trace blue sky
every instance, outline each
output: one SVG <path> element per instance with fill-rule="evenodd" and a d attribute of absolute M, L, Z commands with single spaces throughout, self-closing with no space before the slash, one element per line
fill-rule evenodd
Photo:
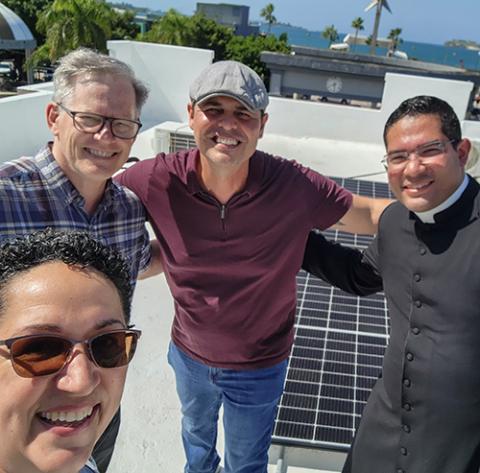
<path fill-rule="evenodd" d="M 381 20 L 380 36 L 387 36 L 390 30 L 397 27 L 402 28 L 402 38 L 406 40 L 442 44 L 449 39 L 460 39 L 473 40 L 480 44 L 480 0 L 388 0 L 393 15 L 384 9 Z M 354 18 L 361 16 L 365 22 L 365 34 L 371 34 L 374 17 L 374 8 L 365 14 L 364 10 L 371 0 L 232 0 L 202 0 L 206 3 L 229 3 L 250 6 L 250 20 L 260 20 L 259 11 L 268 3 L 273 3 L 275 7 L 274 14 L 278 21 L 304 27 L 311 30 L 323 30 L 325 26 L 333 24 L 340 33 L 347 33 L 352 30 L 350 24 Z M 135 6 L 140 6 L 163 11 L 173 8 L 184 14 L 193 14 L 196 7 L 196 0 L 124 0 Z"/>

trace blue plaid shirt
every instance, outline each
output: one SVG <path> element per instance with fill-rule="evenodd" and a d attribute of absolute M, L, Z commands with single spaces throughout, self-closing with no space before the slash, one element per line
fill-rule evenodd
<path fill-rule="evenodd" d="M 84 200 L 63 172 L 55 160 L 48 145 L 34 157 L 23 157 L 0 166 L 0 241 L 49 227 L 61 230 L 72 230 L 85 231 L 100 242 L 113 247 L 123 255 L 131 265 L 132 284 L 134 285 L 139 271 L 145 269 L 150 260 L 149 236 L 145 226 L 146 215 L 143 206 L 133 192 L 120 186 L 112 180 L 108 181 L 103 199 L 98 206 L 94 214 L 90 216 L 84 211 Z"/>

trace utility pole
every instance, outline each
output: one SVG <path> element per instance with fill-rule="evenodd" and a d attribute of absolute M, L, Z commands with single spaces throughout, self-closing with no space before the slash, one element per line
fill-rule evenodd
<path fill-rule="evenodd" d="M 376 7 L 374 26 L 371 38 L 370 54 L 375 55 L 376 51 L 376 44 L 378 35 L 380 20 L 382 9 L 384 6 L 391 14 L 391 10 L 388 4 L 387 0 L 374 0 L 365 8 L 365 13 L 374 7 Z"/>

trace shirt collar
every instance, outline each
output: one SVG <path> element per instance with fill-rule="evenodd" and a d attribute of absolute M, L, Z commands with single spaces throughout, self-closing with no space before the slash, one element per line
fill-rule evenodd
<path fill-rule="evenodd" d="M 52 142 L 49 142 L 45 147 L 40 150 L 35 157 L 35 160 L 48 186 L 51 188 L 61 187 L 68 183 L 72 189 L 74 188 L 53 156 L 51 149 Z"/>
<path fill-rule="evenodd" d="M 264 172 L 264 154 L 256 150 L 249 161 L 249 168 L 247 180 L 244 189 L 240 190 L 240 195 L 245 193 L 251 195 L 255 193 L 260 189 Z M 206 192 L 200 182 L 197 171 L 197 163 L 200 158 L 200 154 L 199 150 L 195 148 L 189 152 L 189 155 L 186 166 L 187 172 L 187 187 L 192 194 Z"/>
<path fill-rule="evenodd" d="M 52 142 L 49 142 L 45 147 L 40 150 L 35 157 L 36 163 L 42 174 L 48 188 L 54 192 L 60 192 L 68 205 L 76 200 L 83 206 L 84 202 L 84 198 L 78 191 L 68 178 L 55 159 L 51 150 Z M 120 190 L 120 186 L 110 178 L 107 182 L 103 199 L 99 206 L 104 207 L 115 201 L 115 197 Z"/>
<path fill-rule="evenodd" d="M 443 202 L 434 208 L 423 212 L 415 212 L 415 215 L 424 223 L 435 223 L 435 215 L 452 206 L 461 196 L 465 190 L 467 186 L 469 181 L 466 173 L 462 182 L 456 190 Z"/>

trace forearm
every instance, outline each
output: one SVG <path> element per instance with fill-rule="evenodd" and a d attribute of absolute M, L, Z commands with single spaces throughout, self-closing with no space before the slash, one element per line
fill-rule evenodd
<path fill-rule="evenodd" d="M 151 253 L 151 257 L 149 265 L 147 266 L 145 270 L 140 272 L 137 279 L 141 280 L 163 273 L 163 265 L 161 256 L 160 247 L 158 240 L 150 240 Z"/>
<path fill-rule="evenodd" d="M 381 278 L 373 267 L 364 260 L 362 253 L 358 250 L 335 243 L 326 239 L 320 234 L 312 231 L 309 235 L 304 255 L 302 266 L 303 269 L 325 281 L 350 293 L 358 295 L 366 295 L 381 291 L 383 288 Z"/>
<path fill-rule="evenodd" d="M 389 199 L 371 198 L 354 194 L 351 207 L 341 219 L 333 228 L 350 233 L 373 235 L 377 233 L 377 229 L 380 216 L 384 210 L 393 200 Z"/>

